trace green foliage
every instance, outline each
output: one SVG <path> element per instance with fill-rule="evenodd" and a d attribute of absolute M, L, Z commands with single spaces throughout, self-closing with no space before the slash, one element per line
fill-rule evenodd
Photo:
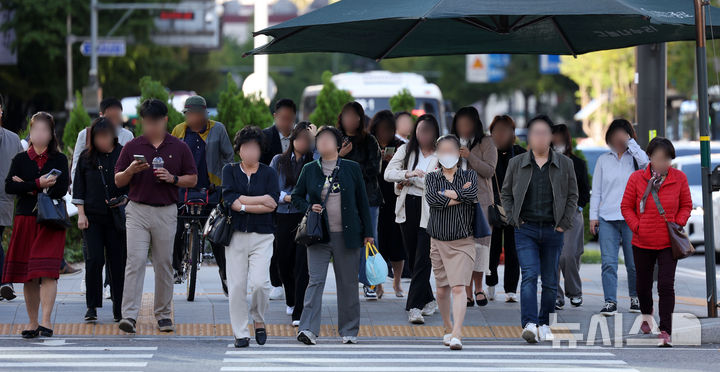
<path fill-rule="evenodd" d="M 66 231 L 66 242 L 64 252 L 64 256 L 65 260 L 69 263 L 82 262 L 84 258 L 82 250 L 82 232 L 78 229 L 77 224 L 77 220 L 78 218 L 77 215 L 70 217 L 70 222 L 71 226 Z"/>
<path fill-rule="evenodd" d="M 233 79 L 229 72 L 226 81 L 226 86 L 225 90 L 221 92 L 218 105 L 218 114 L 216 119 L 225 125 L 231 138 L 241 129 L 246 126 L 253 125 L 262 128 L 268 127 L 273 121 L 269 108 L 263 99 L 258 95 L 245 96 Z"/>
<path fill-rule="evenodd" d="M 334 126 L 336 122 L 343 105 L 353 100 L 352 95 L 347 91 L 338 89 L 336 85 L 331 81 L 332 73 L 329 71 L 325 71 L 322 76 L 323 86 L 316 99 L 317 106 L 309 118 L 311 122 L 318 126 Z"/>
<path fill-rule="evenodd" d="M 154 80 L 149 76 L 143 76 L 140 80 L 139 84 L 141 95 L 138 105 L 138 111 L 139 111 L 141 103 L 150 98 L 154 98 L 159 100 L 165 102 L 168 108 L 168 131 L 171 131 L 178 124 L 184 122 L 184 116 L 173 107 L 171 103 L 171 98 L 163 84 L 159 81 Z"/>
<path fill-rule="evenodd" d="M 403 88 L 400 92 L 393 96 L 389 100 L 390 108 L 393 113 L 404 111 L 411 112 L 415 107 L 416 103 L 415 99 L 407 88 Z"/>
<path fill-rule="evenodd" d="M 70 113 L 70 117 L 64 128 L 62 137 L 65 153 L 71 156 L 77 140 L 78 133 L 91 125 L 91 119 L 84 107 L 81 93 L 76 90 L 75 99 L 75 105 Z"/>

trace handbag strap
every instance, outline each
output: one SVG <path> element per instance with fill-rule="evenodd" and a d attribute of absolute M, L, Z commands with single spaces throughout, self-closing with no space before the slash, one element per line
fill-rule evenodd
<path fill-rule="evenodd" d="M 667 223 L 668 222 L 665 213 L 665 211 L 660 202 L 659 197 L 656 190 L 655 192 L 654 188 L 651 192 L 652 196 L 660 215 L 661 215 L 666 222 Z"/>
<path fill-rule="evenodd" d="M 103 186 L 106 198 L 107 201 L 111 201 L 110 200 L 108 189 L 105 178 L 104 177 L 104 173 L 103 168 L 98 159 L 97 161 L 97 165 L 101 181 L 102 181 Z"/>
<path fill-rule="evenodd" d="M 325 208 L 326 203 L 332 190 L 331 189 L 333 180 L 334 180 L 338 173 L 339 172 L 340 158 L 338 158 L 337 162 L 335 167 L 328 178 L 326 178 L 326 182 L 328 183 L 328 187 L 327 192 L 324 199 L 321 203 L 321 207 Z M 318 159 L 318 162 L 322 170 L 322 166 L 321 159 Z"/>
<path fill-rule="evenodd" d="M 493 177 L 496 187 L 497 187 L 498 195 L 502 194 L 501 193 L 501 189 L 498 182 L 497 178 L 497 174 L 495 171 Z M 498 205 L 502 206 L 501 199 L 500 197 L 495 204 Z"/>

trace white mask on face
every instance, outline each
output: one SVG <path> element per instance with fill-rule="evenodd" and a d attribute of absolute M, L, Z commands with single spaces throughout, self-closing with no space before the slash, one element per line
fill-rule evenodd
<path fill-rule="evenodd" d="M 566 147 L 565 145 L 555 145 L 554 147 L 555 151 L 559 152 L 560 153 L 565 153 Z"/>
<path fill-rule="evenodd" d="M 444 155 L 439 155 L 438 159 L 440 163 L 444 168 L 449 169 L 453 168 L 457 164 L 459 160 L 459 155 L 446 154 Z"/>

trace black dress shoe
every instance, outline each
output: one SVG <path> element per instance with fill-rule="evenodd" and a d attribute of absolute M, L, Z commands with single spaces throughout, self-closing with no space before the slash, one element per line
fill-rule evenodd
<path fill-rule="evenodd" d="M 97 319 L 97 312 L 95 308 L 88 308 L 84 318 L 86 322 L 87 321 L 96 321 Z"/>
<path fill-rule="evenodd" d="M 242 348 L 249 347 L 250 342 L 249 339 L 250 338 L 236 338 L 234 344 L 235 348 Z"/>
<path fill-rule="evenodd" d="M 52 337 L 53 335 L 53 330 L 42 326 L 39 326 L 37 330 L 41 336 L 46 337 Z"/>
<path fill-rule="evenodd" d="M 267 333 L 265 328 L 256 328 L 255 331 L 255 337 L 256 341 L 259 345 L 263 345 L 266 343 L 267 339 Z"/>
<path fill-rule="evenodd" d="M 23 330 L 21 333 L 22 338 L 28 339 L 35 338 L 39 336 L 39 330 L 37 329 L 33 330 Z"/>

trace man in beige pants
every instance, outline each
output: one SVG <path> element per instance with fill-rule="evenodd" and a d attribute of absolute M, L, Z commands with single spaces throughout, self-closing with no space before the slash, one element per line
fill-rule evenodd
<path fill-rule="evenodd" d="M 171 315 L 173 288 L 172 256 L 177 217 L 178 187 L 194 187 L 197 181 L 197 169 L 192 153 L 185 143 L 167 133 L 167 107 L 163 102 L 155 99 L 149 99 L 142 103 L 139 113 L 142 119 L 143 135 L 132 140 L 123 147 L 115 168 L 115 182 L 118 187 L 129 185 L 128 197 L 130 201 L 126 209 L 127 255 L 122 306 L 122 319 L 119 324 L 120 329 L 129 333 L 135 333 L 135 326 L 142 299 L 145 265 L 149 249 L 152 248 L 152 260 L 155 273 L 155 286 L 154 313 L 160 331 L 167 332 L 174 331 Z M 152 161 L 153 169 L 149 169 Z"/>

